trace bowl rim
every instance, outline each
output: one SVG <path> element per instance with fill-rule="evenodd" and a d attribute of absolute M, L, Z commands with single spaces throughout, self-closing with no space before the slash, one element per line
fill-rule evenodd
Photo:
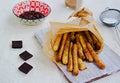
<path fill-rule="evenodd" d="M 25 20 L 31 20 L 29 19 L 22 18 L 18 16 L 14 13 L 14 9 L 17 4 L 28 1 L 31 2 L 31 1 L 40 2 L 45 4 L 49 7 L 50 11 L 47 15 L 41 18 L 35 19 L 32 20 L 38 20 L 43 19 L 48 16 L 51 12 L 51 7 L 46 3 L 42 1 L 36 0 L 24 0 L 26 1 L 21 1 L 15 4 L 12 9 L 13 14 L 17 17 Z"/>
<path fill-rule="evenodd" d="M 100 13 L 99 17 L 100 21 L 104 23 L 103 21 L 103 17 L 104 13 L 108 12 L 109 11 L 116 11 L 120 13 L 120 10 L 112 8 L 108 8 L 106 9 Z"/>

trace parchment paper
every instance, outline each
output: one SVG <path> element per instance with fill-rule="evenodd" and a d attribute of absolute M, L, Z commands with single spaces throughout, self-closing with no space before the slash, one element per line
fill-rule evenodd
<path fill-rule="evenodd" d="M 69 72 L 67 71 L 66 66 L 61 66 L 57 65 L 60 69 L 70 82 L 75 83 L 80 83 L 91 82 L 95 80 L 97 80 L 103 77 L 105 77 L 114 73 L 120 71 L 120 56 L 119 56 L 111 49 L 105 44 L 103 50 L 99 55 L 99 58 L 105 63 L 106 67 L 106 69 L 102 70 L 97 67 L 94 63 L 89 63 L 85 62 L 85 63 L 87 67 L 87 69 L 83 71 L 79 71 L 79 75 L 78 76 L 74 76 Z M 44 36 L 49 29 L 50 31 L 50 28 L 44 28 L 40 30 L 35 33 L 35 36 L 40 43 L 41 48 L 44 42 Z"/>

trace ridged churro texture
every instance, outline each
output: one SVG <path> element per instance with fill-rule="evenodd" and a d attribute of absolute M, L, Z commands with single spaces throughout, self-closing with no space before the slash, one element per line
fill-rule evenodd
<path fill-rule="evenodd" d="M 73 75 L 77 76 L 79 73 L 81 71 L 87 69 L 87 67 L 84 62 L 85 61 L 94 63 L 101 69 L 105 69 L 105 64 L 100 60 L 98 55 L 103 49 L 104 45 L 103 40 L 98 29 L 97 28 L 91 12 L 85 8 L 82 9 L 72 14 L 69 18 L 70 20 L 72 17 L 76 17 L 79 18 L 80 22 L 77 24 L 64 23 L 58 22 L 50 22 L 51 28 L 51 29 L 46 35 L 46 39 L 50 39 L 44 43 L 43 48 L 48 57 L 50 57 L 52 61 L 53 61 L 58 65 L 63 66 L 67 66 L 67 67 L 66 71 L 67 69 L 70 73 L 71 71 Z M 80 71 L 78 71 L 79 69 Z"/>

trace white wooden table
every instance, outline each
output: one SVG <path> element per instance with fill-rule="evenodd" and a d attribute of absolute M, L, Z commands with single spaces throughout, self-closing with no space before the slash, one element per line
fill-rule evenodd
<path fill-rule="evenodd" d="M 50 14 L 44 22 L 39 25 L 35 26 L 27 26 L 20 23 L 17 20 L 13 14 L 12 9 L 14 5 L 20 1 L 21 0 L 11 0 L 13 1 L 8 0 L 4 0 L 1 2 L 0 9 L 0 55 L 0 83 L 68 83 L 68 82 L 62 73 L 52 61 L 46 56 L 42 53 L 40 46 L 37 40 L 35 39 L 34 34 L 36 31 L 42 28 L 47 27 L 47 23 L 51 21 L 62 21 L 60 22 L 67 20 L 67 17 L 75 10 L 70 9 L 65 7 L 64 2 L 64 0 L 40 0 L 47 3 L 51 6 L 52 10 L 51 14 Z M 120 55 L 120 51 L 119 50 L 120 48 L 116 42 L 113 32 L 113 30 L 105 26 L 100 22 L 99 17 L 100 13 L 105 9 L 103 8 L 109 7 L 113 8 L 120 9 L 120 1 L 118 0 L 83 0 L 83 7 L 86 7 L 90 9 L 93 13 L 93 14 L 98 26 L 98 28 L 106 44 L 110 46 L 114 51 Z M 26 50 L 32 54 L 33 54 L 33 57 L 27 61 L 25 61 L 33 66 L 33 69 L 26 75 L 18 70 L 18 68 L 21 64 L 25 62 L 19 56 L 19 54 L 23 52 Z M 94 82 L 95 83 L 119 83 L 120 81 L 120 72 L 114 74 Z M 12 49 L 11 46 L 11 41 L 13 40 L 22 40 L 23 42 L 23 48 L 21 49 Z"/>

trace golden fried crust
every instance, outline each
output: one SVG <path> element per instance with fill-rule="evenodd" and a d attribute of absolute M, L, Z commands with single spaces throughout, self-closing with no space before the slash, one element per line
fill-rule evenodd
<path fill-rule="evenodd" d="M 104 64 L 98 57 L 90 44 L 90 43 L 87 42 L 87 46 L 95 62 L 99 68 L 104 69 L 105 69 L 105 65 Z"/>
<path fill-rule="evenodd" d="M 56 61 L 58 62 L 61 61 L 64 48 L 66 40 L 67 40 L 68 33 L 64 33 L 66 34 L 63 34 L 63 36 L 61 44 L 57 57 Z"/>
<path fill-rule="evenodd" d="M 86 42 L 84 40 L 83 36 L 80 34 L 79 37 L 79 39 L 83 48 L 85 56 L 87 60 L 87 61 L 92 62 L 93 62 L 93 59 L 90 53 L 89 52 L 88 47 L 87 49 Z"/>
<path fill-rule="evenodd" d="M 59 48 L 62 37 L 62 34 L 58 34 L 54 43 L 53 48 L 54 51 L 57 51 Z"/>
<path fill-rule="evenodd" d="M 90 43 L 94 49 L 94 46 L 92 38 L 89 31 L 86 31 L 84 32 L 88 41 L 89 43 L 90 41 Z"/>
<path fill-rule="evenodd" d="M 74 70 L 73 69 L 73 52 L 72 54 L 73 43 L 71 41 L 70 46 L 69 52 L 68 63 L 67 70 L 70 71 Z"/>
<path fill-rule="evenodd" d="M 81 58 L 78 58 L 78 62 L 79 70 L 85 70 L 87 68 Z"/>
<path fill-rule="evenodd" d="M 68 39 L 66 41 L 63 53 L 62 60 L 63 65 L 64 64 L 68 64 L 68 56 L 70 44 L 70 38 L 68 36 Z"/>
<path fill-rule="evenodd" d="M 75 43 L 73 46 L 73 75 L 77 76 L 79 72 L 78 66 L 78 62 L 77 51 L 77 45 Z"/>
<path fill-rule="evenodd" d="M 83 51 L 83 49 L 79 40 L 79 34 L 76 34 L 76 41 L 78 49 L 78 56 L 82 59 L 84 60 L 85 58 Z"/>
<path fill-rule="evenodd" d="M 71 32 L 70 35 L 71 42 L 72 41 L 74 41 L 75 37 L 75 35 L 74 37 L 75 32 Z"/>

